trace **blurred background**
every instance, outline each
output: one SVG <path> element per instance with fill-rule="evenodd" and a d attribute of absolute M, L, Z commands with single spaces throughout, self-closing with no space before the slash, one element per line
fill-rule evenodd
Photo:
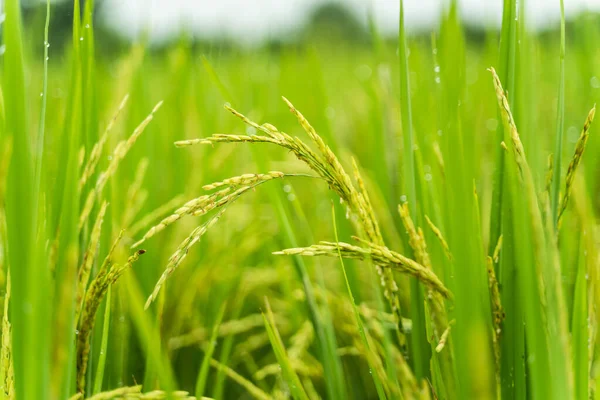
<path fill-rule="evenodd" d="M 330 41 L 342 36 L 346 39 L 365 40 L 370 19 L 384 36 L 393 37 L 397 36 L 399 2 L 388 0 L 353 0 L 341 1 L 319 0 L 291 0 L 283 2 L 272 0 L 258 0 L 250 2 L 235 0 L 210 1 L 180 0 L 101 0 L 96 2 L 96 30 L 101 30 L 96 40 L 113 46 L 142 38 L 156 47 L 163 47 L 185 35 L 197 43 L 215 42 L 248 46 L 256 46 L 266 43 L 293 43 L 308 39 L 309 32 L 331 33 L 336 30 L 337 35 L 329 36 Z M 503 1 L 460 0 L 460 15 L 466 27 L 475 36 L 487 29 L 500 29 Z M 407 0 L 405 4 L 407 30 L 413 34 L 428 32 L 438 27 L 447 0 Z M 526 2 L 525 11 L 528 28 L 541 31 L 555 29 L 560 17 L 558 1 L 532 0 Z M 72 1 L 53 0 L 54 15 L 52 27 L 54 39 L 65 37 L 61 32 L 70 28 Z M 566 18 L 571 20 L 582 13 L 600 11 L 600 0 L 566 0 L 565 5 Z M 45 1 L 24 0 L 26 21 L 34 27 L 36 18 L 43 18 Z"/>

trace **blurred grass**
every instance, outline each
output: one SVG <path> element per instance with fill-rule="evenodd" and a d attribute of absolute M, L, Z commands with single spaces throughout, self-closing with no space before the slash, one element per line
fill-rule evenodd
<path fill-rule="evenodd" d="M 265 173 L 270 170 L 314 174 L 290 154 L 269 145 L 228 144 L 177 149 L 174 141 L 207 137 L 213 133 L 260 134 L 222 109 L 225 101 L 261 124 L 267 122 L 304 140 L 306 135 L 279 96 L 290 98 L 350 172 L 355 157 L 382 230 L 383 241 L 390 249 L 412 258 L 413 247 L 396 210 L 406 200 L 434 272 L 454 295 L 442 303 L 453 325 L 443 347 L 434 333 L 427 289 L 395 273 L 403 324 L 413 338 L 406 354 L 398 343 L 398 324 L 369 261 L 325 259 L 274 257 L 271 252 L 331 240 L 351 243 L 357 221 L 321 179 L 290 178 L 265 183 L 229 206 L 221 219 L 190 251 L 166 284 L 156 304 L 145 311 L 143 305 L 178 245 L 204 220 L 188 215 L 144 243 L 145 255 L 111 289 L 95 319 L 87 371 L 87 395 L 143 382 L 143 391 L 179 389 L 216 398 L 318 398 L 430 398 L 577 399 L 597 396 L 600 349 L 597 340 L 600 256 L 600 141 L 593 124 L 559 234 L 555 230 L 556 208 L 564 190 L 565 173 L 588 109 L 600 98 L 599 16 L 586 12 L 567 24 L 562 40 L 560 30 L 540 33 L 529 30 L 522 2 L 505 0 L 502 31 L 487 30 L 477 36 L 462 26 L 456 1 L 447 4 L 436 33 L 383 38 L 371 18 L 369 43 L 339 45 L 313 35 L 303 42 L 251 49 L 198 45 L 185 36 L 162 49 L 149 48 L 143 40 L 121 53 L 98 52 L 104 45 L 94 28 L 93 1 L 74 14 L 71 44 L 54 52 L 52 32 L 44 39 L 44 26 L 22 25 L 18 0 L 6 0 L 0 86 L 0 265 L 3 288 L 11 277 L 9 328 L 3 328 L 4 338 L 12 338 L 12 350 L 0 381 L 0 397 L 26 399 L 67 398 L 75 393 L 75 284 L 101 200 L 110 202 L 92 271 L 94 277 L 120 229 L 127 230 L 113 262 L 123 266 L 134 241 L 183 203 L 204 194 L 203 185 L 246 173 Z M 164 105 L 125 156 L 81 228 L 77 225 L 87 195 L 110 164 L 116 145 L 128 137 L 160 99 Z M 497 66 L 527 158 L 532 181 L 523 183 L 509 128 L 504 127 L 487 67 Z M 109 134 L 97 168 L 83 188 L 78 185 L 82 167 L 127 92 L 129 101 Z M 496 332 L 485 256 L 493 256 L 501 236 L 502 245 L 493 264 L 506 317 Z M 151 213 L 178 195 L 183 199 L 158 216 Z M 547 185 L 547 156 L 554 153 L 553 182 Z M 335 203 L 335 228 L 331 224 L 331 201 Z M 495 359 L 495 341 L 499 341 L 500 359 Z M 415 374 L 414 386 L 403 378 Z"/>

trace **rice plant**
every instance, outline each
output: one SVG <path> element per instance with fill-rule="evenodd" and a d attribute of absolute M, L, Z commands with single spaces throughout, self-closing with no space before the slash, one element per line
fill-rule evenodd
<path fill-rule="evenodd" d="M 555 28 L 540 33 L 529 24 L 524 2 L 505 0 L 500 30 L 491 27 L 476 31 L 462 22 L 457 0 L 445 3 L 438 26 L 426 34 L 406 31 L 405 2 L 399 1 L 399 34 L 385 38 L 371 14 L 365 41 L 331 42 L 324 34 L 252 49 L 205 44 L 188 36 L 158 46 L 142 38 L 117 50 L 105 50 L 108 39 L 97 23 L 95 2 L 74 0 L 67 39 L 55 33 L 62 7 L 52 2 L 24 10 L 18 0 L 4 0 L 0 59 L 0 286 L 3 297 L 0 350 L 0 397 L 8 399 L 264 399 L 599 399 L 598 311 L 600 272 L 600 145 L 594 122 L 598 92 L 598 15 L 588 12 L 566 20 L 563 1 L 555 3 L 562 20 Z"/>

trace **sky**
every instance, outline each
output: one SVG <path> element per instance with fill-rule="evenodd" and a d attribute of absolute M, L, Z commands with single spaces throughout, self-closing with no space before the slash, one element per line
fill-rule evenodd
<path fill-rule="evenodd" d="M 160 41 L 176 35 L 184 27 L 190 32 L 203 36 L 217 36 L 226 35 L 245 42 L 252 43 L 267 38 L 286 34 L 301 26 L 316 5 L 326 2 L 325 0 L 129 0 L 105 0 L 100 11 L 103 19 L 108 25 L 122 32 L 127 36 L 135 37 L 148 26 L 152 40 Z M 372 11 L 378 26 L 383 32 L 390 33 L 396 32 L 399 7 L 399 0 L 344 0 L 360 19 L 366 19 L 369 9 Z M 407 29 L 416 30 L 435 26 L 443 6 L 449 0 L 404 0 Z M 474 23 L 500 25 L 503 0 L 459 0 L 462 18 Z M 529 26 L 543 27 L 556 22 L 560 14 L 560 0 L 527 0 L 525 7 Z M 567 17 L 583 10 L 600 10 L 600 0 L 564 0 Z"/>

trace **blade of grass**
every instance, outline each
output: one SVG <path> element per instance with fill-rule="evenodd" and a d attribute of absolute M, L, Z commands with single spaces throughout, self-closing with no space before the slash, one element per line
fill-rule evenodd
<path fill-rule="evenodd" d="M 112 286 L 109 286 L 106 297 L 103 321 L 101 344 L 100 343 L 99 355 L 93 386 L 92 393 L 93 395 L 101 392 L 106 365 L 106 360 L 108 348 L 108 343 L 110 327 L 111 301 Z"/>
<path fill-rule="evenodd" d="M 11 321 L 13 328 L 13 355 L 15 375 L 16 399 L 46 399 L 49 395 L 49 358 L 48 333 L 50 332 L 48 290 L 49 275 L 45 263 L 40 262 L 45 259 L 41 239 L 36 241 L 40 208 L 38 207 L 37 190 L 35 183 L 35 158 L 30 142 L 25 81 L 25 68 L 22 39 L 22 27 L 20 3 L 18 0 L 8 0 L 4 2 L 6 19 L 3 24 L 3 37 L 5 48 L 3 78 L 5 98 L 11 99 L 5 105 L 5 130 L 12 143 L 13 151 L 8 171 L 6 195 L 6 212 L 9 266 L 12 282 Z"/>
<path fill-rule="evenodd" d="M 285 381 L 292 396 L 296 400 L 309 400 L 308 396 L 305 391 L 298 376 L 293 368 L 275 324 L 275 320 L 269 303 L 267 298 L 265 297 L 266 314 L 263 312 L 263 317 L 270 342 L 278 362 L 281 367 L 284 381 Z"/>
<path fill-rule="evenodd" d="M 373 352 L 376 357 L 377 355 L 370 347 L 365 333 L 365 329 L 357 308 L 348 278 L 342 256 L 338 246 L 338 251 L 340 263 L 342 270 L 348 293 L 353 309 L 355 320 L 363 345 L 368 352 Z M 367 357 L 368 362 L 370 369 L 372 378 L 376 388 L 377 394 L 379 399 L 385 399 L 387 398 L 383 388 L 383 385 L 379 376 L 376 366 L 372 364 L 371 358 Z M 332 202 L 332 222 L 333 224 L 335 241 L 339 242 L 336 219 L 335 216 L 335 208 Z"/>
<path fill-rule="evenodd" d="M 196 398 L 200 398 L 204 394 L 207 381 L 210 364 L 210 362 L 217 343 L 217 338 L 218 332 L 226 307 L 226 302 L 220 308 L 217 314 L 209 341 L 206 347 L 204 357 L 199 371 L 195 389 Z"/>
<path fill-rule="evenodd" d="M 157 374 L 161 387 L 168 392 L 172 391 L 177 387 L 175 377 L 170 363 L 160 346 L 160 334 L 157 330 L 153 321 L 144 309 L 144 299 L 138 284 L 135 280 L 131 273 L 126 273 L 122 280 L 126 283 L 128 298 L 128 309 L 136 332 L 142 344 L 142 348 L 146 350 L 146 355 L 151 361 Z"/>
<path fill-rule="evenodd" d="M 411 107 L 409 73 L 408 52 L 404 16 L 404 0 L 400 0 L 400 6 L 398 38 L 399 42 L 399 63 L 400 101 L 403 147 L 401 156 L 403 169 L 403 186 L 406 200 L 409 205 L 411 216 L 417 221 L 417 208 L 418 208 L 415 177 L 415 157 L 414 153 L 415 145 L 413 134 L 412 112 Z M 411 315 L 413 322 L 411 338 L 412 342 L 412 360 L 417 379 L 429 376 L 429 359 L 431 354 L 429 345 L 426 338 L 424 315 L 423 296 L 422 289 L 416 279 L 411 279 Z"/>
<path fill-rule="evenodd" d="M 59 232 L 58 250 L 55 277 L 55 284 L 57 292 L 68 296 L 69 291 L 62 287 L 68 282 L 73 283 L 72 297 L 58 300 L 64 304 L 56 304 L 54 316 L 56 321 L 62 320 L 69 331 L 55 334 L 56 348 L 61 348 L 65 350 L 65 354 L 61 361 L 65 365 L 55 365 L 56 371 L 62 374 L 62 380 L 60 387 L 59 398 L 67 398 L 72 392 L 74 365 L 71 361 L 74 353 L 75 331 L 74 309 L 77 278 L 76 265 L 72 267 L 71 263 L 77 263 L 79 246 L 79 233 L 78 224 L 80 192 L 78 183 L 79 175 L 79 156 L 80 146 L 82 90 L 81 81 L 80 24 L 80 9 L 79 0 L 74 2 L 73 21 L 73 45 L 72 78 L 70 92 L 70 99 L 72 107 L 68 112 L 65 143 L 65 166 L 64 185 L 62 189 L 62 200 L 60 205 Z"/>
<path fill-rule="evenodd" d="M 562 170 L 561 169 L 562 163 L 564 135 L 565 113 L 565 48 L 565 24 L 564 1 L 560 0 L 560 8 L 561 14 L 560 31 L 559 80 L 556 131 L 554 157 L 554 163 L 551 198 L 551 207 L 555 230 L 558 222 L 559 192 L 560 192 Z"/>
<path fill-rule="evenodd" d="M 583 238 L 581 238 L 578 266 L 574 296 L 574 300 L 571 327 L 571 332 L 573 344 L 575 387 L 575 398 L 580 399 L 584 399 L 590 397 L 588 392 L 590 372 L 588 367 L 590 366 L 588 352 L 589 345 L 588 328 L 588 295 L 586 275 L 586 263 L 585 256 L 583 256 L 585 247 Z"/>
<path fill-rule="evenodd" d="M 49 49 L 47 45 L 49 41 L 50 9 L 50 0 L 46 0 L 46 18 L 44 32 L 43 61 L 43 86 L 41 94 L 41 108 L 39 120 L 38 135 L 36 143 L 37 150 L 36 153 L 35 188 L 39 192 L 34 198 L 38 198 L 41 187 L 41 181 L 45 135 L 46 110 L 47 106 L 48 84 L 48 71 Z"/>
<path fill-rule="evenodd" d="M 412 216 L 416 218 L 417 202 L 416 195 L 414 143 L 410 92 L 409 71 L 407 42 L 405 29 L 404 12 L 404 0 L 400 0 L 399 30 L 398 36 L 399 44 L 399 64 L 401 119 L 402 123 L 403 151 L 401 155 L 403 162 L 404 190 Z"/>

